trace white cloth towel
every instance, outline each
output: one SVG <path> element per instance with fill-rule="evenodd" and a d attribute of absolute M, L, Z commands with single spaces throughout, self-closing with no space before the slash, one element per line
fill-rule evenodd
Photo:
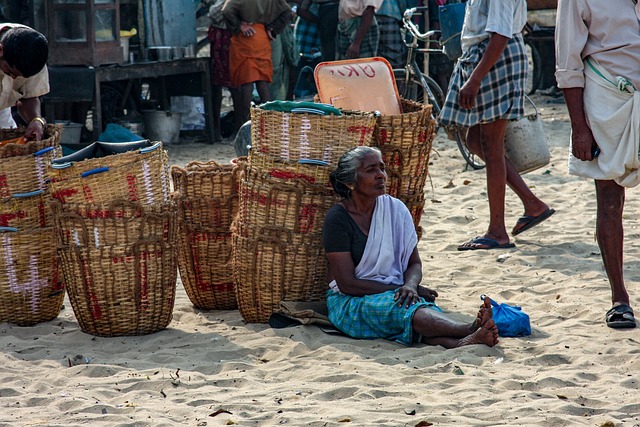
<path fill-rule="evenodd" d="M 638 159 L 640 131 L 640 93 L 631 86 L 619 85 L 620 78 L 613 77 L 592 58 L 586 58 L 584 62 L 585 77 L 584 104 L 585 113 L 590 127 L 596 142 L 601 150 L 600 156 L 591 161 L 583 161 L 570 154 L 569 159 L 569 172 L 574 175 L 601 180 L 613 180 L 620 185 L 626 187 L 633 187 L 640 184 L 640 163 Z"/>
<path fill-rule="evenodd" d="M 382 283 L 400 286 L 404 285 L 404 273 L 408 265 L 409 259 L 418 242 L 417 236 L 411 215 L 406 206 L 403 202 L 388 195 L 382 195 L 377 198 L 372 220 L 364 252 L 361 260 L 355 269 L 355 276 L 359 279 L 372 280 Z M 335 280 L 330 283 L 330 287 L 335 291 L 340 292 Z"/>

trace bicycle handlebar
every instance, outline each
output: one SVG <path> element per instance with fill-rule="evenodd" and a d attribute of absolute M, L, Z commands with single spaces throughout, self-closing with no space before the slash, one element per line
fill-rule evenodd
<path fill-rule="evenodd" d="M 411 33 L 411 35 L 422 41 L 428 41 L 434 35 L 438 34 L 440 32 L 437 30 L 431 30 L 424 33 L 421 33 L 415 23 L 412 22 L 412 18 L 414 13 L 418 11 L 425 11 L 430 8 L 427 6 L 420 6 L 407 9 L 403 15 L 403 24 L 406 29 Z"/>

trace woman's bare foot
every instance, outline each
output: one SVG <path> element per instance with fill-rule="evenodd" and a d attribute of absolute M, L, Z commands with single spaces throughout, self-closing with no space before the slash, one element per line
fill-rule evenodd
<path fill-rule="evenodd" d="M 473 323 L 471 327 L 471 331 L 474 332 L 484 325 L 490 320 L 492 319 L 492 307 L 490 299 L 488 296 L 484 296 L 483 303 L 480 308 L 476 318 Z"/>
<path fill-rule="evenodd" d="M 458 341 L 457 347 L 468 345 L 483 344 L 492 347 L 496 345 L 499 341 L 498 334 L 498 330 L 493 320 L 489 318 L 489 320 L 479 327 L 476 331 L 464 338 Z"/>

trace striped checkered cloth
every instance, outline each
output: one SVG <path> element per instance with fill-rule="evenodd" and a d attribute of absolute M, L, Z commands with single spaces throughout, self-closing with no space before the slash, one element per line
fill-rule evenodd
<path fill-rule="evenodd" d="M 403 68 L 406 60 L 406 47 L 400 29 L 401 22 L 392 17 L 381 15 L 376 15 L 376 19 L 378 23 L 380 38 L 379 36 L 378 55 L 388 60 L 392 68 Z"/>
<path fill-rule="evenodd" d="M 346 54 L 347 49 L 353 41 L 360 25 L 361 17 L 354 17 L 343 21 L 338 24 L 336 39 L 336 59 L 341 60 L 347 59 Z M 360 48 L 360 58 L 365 58 L 377 56 L 379 40 L 379 31 L 377 22 L 375 16 L 368 31 L 363 38 Z"/>
<path fill-rule="evenodd" d="M 516 120 L 524 116 L 524 100 L 528 63 L 523 39 L 521 34 L 516 34 L 509 40 L 500 59 L 482 80 L 476 101 L 476 107 L 467 111 L 459 106 L 459 90 L 468 79 L 484 54 L 488 44 L 488 39 L 471 48 L 461 56 L 456 65 L 450 81 L 447 95 L 439 119 L 442 125 L 455 125 L 469 127 L 484 123 L 490 123 L 499 119 Z"/>
<path fill-rule="evenodd" d="M 382 338 L 398 342 L 407 346 L 420 340 L 418 336 L 414 337 L 412 324 L 414 315 L 417 310 L 424 307 L 436 310 L 443 311 L 434 303 L 428 302 L 423 299 L 407 309 L 404 304 L 401 308 L 394 299 L 396 290 L 390 290 L 383 293 L 356 297 L 343 294 L 329 290 L 327 296 L 328 317 L 332 324 L 342 332 L 354 338 L 365 339 L 373 339 Z"/>

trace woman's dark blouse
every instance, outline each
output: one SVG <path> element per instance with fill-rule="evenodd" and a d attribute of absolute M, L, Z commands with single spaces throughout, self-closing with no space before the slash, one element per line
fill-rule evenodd
<path fill-rule="evenodd" d="M 367 237 L 342 205 L 336 204 L 327 212 L 323 227 L 323 243 L 325 252 L 350 252 L 355 266 L 359 264 L 362 258 L 367 241 Z"/>

